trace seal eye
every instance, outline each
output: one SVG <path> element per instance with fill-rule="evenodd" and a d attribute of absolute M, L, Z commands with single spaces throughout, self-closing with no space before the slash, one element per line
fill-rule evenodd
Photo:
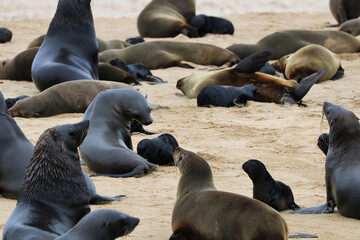
<path fill-rule="evenodd" d="M 183 159 L 183 155 L 181 154 L 178 158 L 179 161 L 182 161 Z"/>
<path fill-rule="evenodd" d="M 69 129 L 69 131 L 68 132 L 71 137 L 75 136 L 75 130 L 73 129 Z"/>

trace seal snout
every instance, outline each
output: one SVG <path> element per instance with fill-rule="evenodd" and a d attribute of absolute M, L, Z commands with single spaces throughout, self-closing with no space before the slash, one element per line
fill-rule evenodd
<path fill-rule="evenodd" d="M 181 79 L 177 81 L 176 88 L 180 90 L 181 90 L 183 84 L 182 83 L 182 79 Z"/>

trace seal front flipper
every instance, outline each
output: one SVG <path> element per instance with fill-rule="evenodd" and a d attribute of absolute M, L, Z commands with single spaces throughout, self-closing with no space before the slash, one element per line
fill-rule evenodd
<path fill-rule="evenodd" d="M 309 76 L 301 80 L 297 88 L 291 94 L 293 98 L 296 102 L 300 101 L 307 93 L 314 84 L 324 75 L 325 71 L 325 69 L 322 69 L 317 72 L 312 74 Z"/>
<path fill-rule="evenodd" d="M 174 66 L 185 68 L 194 69 L 194 67 L 186 63 L 176 62 L 174 62 Z"/>
<path fill-rule="evenodd" d="M 303 209 L 297 210 L 290 213 L 294 214 L 311 214 L 328 213 L 332 213 L 334 210 L 335 206 L 333 207 L 326 203 L 326 204 L 319 206 Z"/>
<path fill-rule="evenodd" d="M 344 75 L 344 69 L 340 66 L 337 72 L 336 73 L 330 80 L 337 80 L 343 77 Z"/>
<path fill-rule="evenodd" d="M 301 208 L 294 202 L 290 205 L 290 209 L 295 210 L 300 210 Z"/>
<path fill-rule="evenodd" d="M 260 71 L 261 68 L 265 66 L 265 65 L 268 61 L 268 59 L 271 54 L 271 52 L 267 51 L 261 51 L 263 52 L 258 52 L 251 55 L 243 59 L 239 62 L 235 68 L 236 71 L 242 73 L 253 73 L 259 71 Z"/>
<path fill-rule="evenodd" d="M 299 233 L 291 233 L 291 235 L 289 235 L 289 238 L 318 238 L 318 236 L 313 234 Z"/>
<path fill-rule="evenodd" d="M 328 151 L 329 143 L 329 134 L 325 133 L 321 135 L 320 135 L 317 141 L 317 145 L 319 148 L 325 155 L 326 156 Z"/>
<path fill-rule="evenodd" d="M 123 174 L 112 174 L 102 173 L 90 175 L 90 177 L 103 176 L 111 177 L 114 178 L 118 178 L 122 177 L 123 178 L 132 177 L 141 176 L 145 174 L 146 173 L 151 173 L 151 169 L 148 167 L 144 168 L 143 166 L 139 166 L 139 167 L 134 168 L 131 172 Z"/>
<path fill-rule="evenodd" d="M 152 132 L 145 130 L 143 126 L 139 121 L 135 120 L 134 119 L 131 123 L 130 132 L 132 134 L 136 132 L 137 133 L 142 133 L 147 135 L 151 135 L 156 134 L 156 132 Z"/>

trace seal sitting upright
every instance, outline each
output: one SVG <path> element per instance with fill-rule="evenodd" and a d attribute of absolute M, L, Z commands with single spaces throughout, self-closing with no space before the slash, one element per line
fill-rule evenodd
<path fill-rule="evenodd" d="M 131 120 L 136 120 L 147 126 L 152 123 L 152 118 L 150 114 L 151 109 L 144 96 L 134 89 L 112 89 L 106 90 L 97 95 L 84 114 L 84 120 L 90 120 L 90 125 L 87 137 L 81 145 L 79 149 L 82 158 L 90 169 L 98 174 L 113 177 L 130 177 L 145 173 L 150 173 L 157 165 L 151 163 L 146 160 L 134 152 L 131 139 L 130 128 Z"/>
<path fill-rule="evenodd" d="M 256 239 L 288 239 L 288 228 L 286 222 L 279 213 L 267 205 L 257 200 L 240 195 L 228 192 L 224 192 L 216 190 L 213 180 L 210 166 L 203 158 L 192 152 L 177 147 L 174 153 L 175 165 L 179 168 L 181 175 L 177 190 L 176 202 L 173 210 L 172 219 L 172 227 L 173 233 L 170 239 L 237 239 L 241 240 Z"/>
<path fill-rule="evenodd" d="M 99 79 L 98 72 L 98 47 L 90 4 L 91 0 L 81 0 L 77 1 L 69 0 L 59 0 L 56 12 L 49 26 L 45 39 L 36 55 L 32 65 L 32 79 L 38 89 L 42 91 L 51 86 L 65 81 L 85 79 Z"/>

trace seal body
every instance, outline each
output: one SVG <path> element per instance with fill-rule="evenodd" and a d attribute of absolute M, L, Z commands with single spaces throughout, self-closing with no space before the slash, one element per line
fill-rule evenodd
<path fill-rule="evenodd" d="M 72 80 L 89 79 L 99 79 L 98 72 L 98 45 L 95 32 L 92 14 L 90 6 L 90 0 L 79 1 L 65 0 L 59 0 L 56 12 L 50 24 L 48 31 L 42 44 L 32 64 L 32 79 L 38 89 L 42 91 L 49 87 L 59 83 Z"/>
<path fill-rule="evenodd" d="M 137 21 L 137 27 L 140 34 L 143 37 L 161 38 L 168 37 L 174 37 L 181 33 L 190 37 L 198 37 L 197 30 L 187 23 L 195 14 L 195 0 L 184 0 L 180 1 L 174 0 L 152 0 L 142 11 L 139 15 Z"/>
<path fill-rule="evenodd" d="M 193 17 L 189 22 L 189 24 L 195 28 L 197 30 L 199 37 L 202 37 L 209 33 L 214 34 L 228 34 L 233 35 L 234 31 L 234 27 L 232 23 L 230 21 L 223 18 L 216 17 L 212 16 L 209 16 L 202 14 Z"/>
<path fill-rule="evenodd" d="M 173 233 L 170 239 L 217 239 L 221 240 L 230 239 L 237 239 L 241 240 L 254 239 L 288 239 L 288 229 L 285 221 L 278 212 L 260 201 L 236 194 L 216 190 L 213 182 L 211 169 L 208 163 L 204 159 L 192 152 L 177 147 L 174 153 L 175 164 L 179 168 L 181 175 L 177 190 L 177 196 L 172 215 L 172 227 Z"/>
<path fill-rule="evenodd" d="M 134 152 L 131 139 L 130 130 L 130 124 L 132 120 L 136 120 L 145 125 L 152 124 L 152 119 L 150 113 L 150 108 L 144 96 L 134 89 L 113 89 L 106 90 L 97 95 L 84 114 L 84 120 L 90 120 L 90 126 L 87 137 L 81 145 L 79 149 L 82 158 L 90 169 L 100 175 L 104 175 L 114 177 L 130 177 L 138 175 L 142 173 L 150 173 L 152 168 L 157 167 Z"/>
<path fill-rule="evenodd" d="M 0 43 L 5 43 L 11 41 L 12 37 L 12 33 L 9 29 L 5 28 L 0 28 Z"/>
<path fill-rule="evenodd" d="M 220 66 L 225 64 L 232 65 L 238 62 L 239 58 L 233 53 L 225 49 L 212 45 L 207 44 L 186 42 L 166 41 L 151 41 L 137 44 L 120 50 L 111 50 L 105 51 L 99 54 L 99 62 L 108 62 L 115 58 L 121 58 L 126 64 L 141 63 L 145 64 L 148 68 L 153 69 L 166 68 L 176 66 L 181 66 L 186 67 L 180 61 L 186 61 L 201 65 L 213 65 Z"/>
<path fill-rule="evenodd" d="M 330 8 L 332 14 L 339 24 L 340 25 L 346 21 L 350 19 L 352 19 L 356 18 L 360 16 L 360 9 L 359 2 L 356 0 L 330 0 L 329 4 Z"/>
<path fill-rule="evenodd" d="M 356 36 L 360 35 L 360 17 L 359 17 L 355 19 L 351 19 L 345 22 L 340 26 L 339 31 L 342 31 L 350 34 L 354 36 Z"/>
<path fill-rule="evenodd" d="M 242 167 L 249 176 L 253 183 L 253 198 L 263 202 L 267 204 L 276 210 L 279 211 L 290 209 L 296 210 L 301 208 L 294 202 L 293 194 L 291 188 L 287 185 L 280 181 L 275 181 L 267 170 L 265 166 L 261 161 L 254 159 L 250 159 L 243 164 Z"/>

